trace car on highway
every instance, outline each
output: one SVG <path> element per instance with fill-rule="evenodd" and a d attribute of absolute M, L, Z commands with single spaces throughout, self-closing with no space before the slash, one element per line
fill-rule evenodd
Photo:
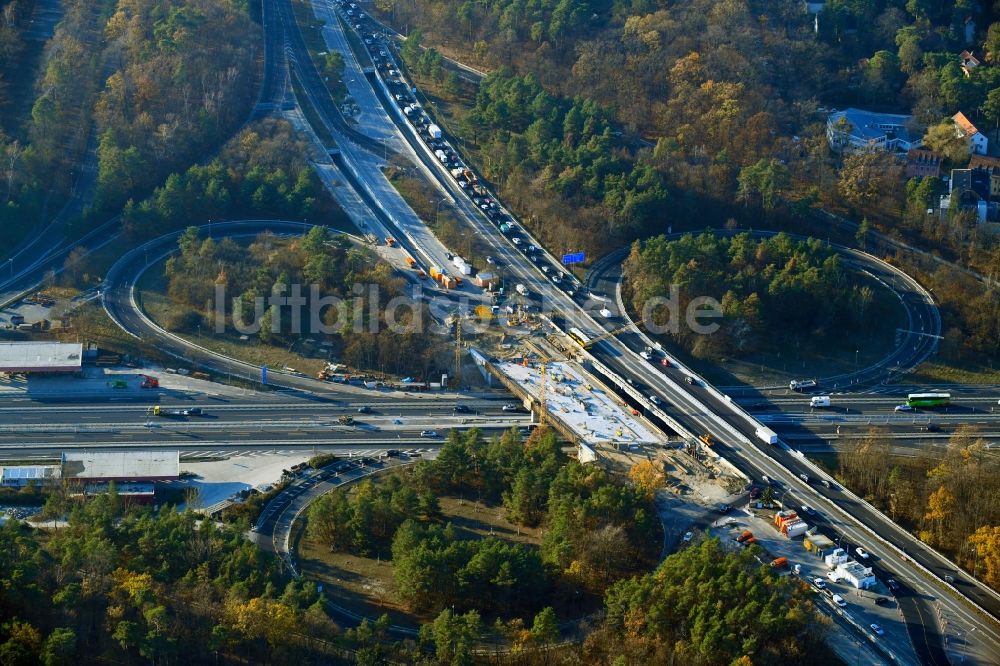
<path fill-rule="evenodd" d="M 869 625 L 871 629 L 876 635 L 880 636 L 884 635 L 884 631 L 877 623 L 872 623 Z"/>
<path fill-rule="evenodd" d="M 683 538 L 684 543 L 685 542 L 689 542 L 691 541 L 693 537 L 693 533 L 691 531 L 687 531 L 689 532 L 686 532 Z"/>
<path fill-rule="evenodd" d="M 356 412 L 363 414 L 369 414 L 372 412 L 372 408 L 369 406 L 365 405 L 358 408 Z"/>
<path fill-rule="evenodd" d="M 519 410 L 518 405 L 512 403 L 503 405 L 502 410 L 504 412 L 514 412 Z"/>
<path fill-rule="evenodd" d="M 198 407 L 192 407 L 183 410 L 182 414 L 186 416 L 198 416 L 203 414 L 202 408 Z"/>
<path fill-rule="evenodd" d="M 434 438 L 438 437 L 438 432 L 431 430 L 423 430 L 420 434 L 421 437 L 430 438 Z"/>
<path fill-rule="evenodd" d="M 832 597 L 833 602 L 838 606 L 842 608 L 847 606 L 847 603 L 840 594 L 834 594 Z"/>
<path fill-rule="evenodd" d="M 820 590 L 826 589 L 826 583 L 820 578 L 814 578 L 812 582 L 815 587 Z"/>
<path fill-rule="evenodd" d="M 649 398 L 650 402 L 651 402 L 655 405 L 660 405 L 660 399 L 655 395 L 650 395 Z"/>
<path fill-rule="evenodd" d="M 815 515 L 815 510 L 811 507 L 807 505 L 803 505 L 801 508 L 802 512 L 808 515 Z"/>
<path fill-rule="evenodd" d="M 908 404 L 899 404 L 894 407 L 894 412 L 909 412 L 915 410 L 912 406 Z"/>
<path fill-rule="evenodd" d="M 869 559 L 870 555 L 865 549 L 861 547 L 857 547 L 855 550 L 855 555 L 863 559 Z"/>
<path fill-rule="evenodd" d="M 458 404 L 454 406 L 454 413 L 471 413 L 472 410 L 466 405 L 462 404 Z"/>
<path fill-rule="evenodd" d="M 891 591 L 895 592 L 899 590 L 901 586 L 895 579 L 890 578 L 886 581 L 886 585 Z"/>
<path fill-rule="evenodd" d="M 889 599 L 885 597 L 875 597 L 874 602 L 875 604 L 881 606 L 885 606 L 889 605 Z"/>

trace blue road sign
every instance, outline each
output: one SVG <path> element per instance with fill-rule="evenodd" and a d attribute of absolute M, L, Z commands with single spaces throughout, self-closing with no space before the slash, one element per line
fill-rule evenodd
<path fill-rule="evenodd" d="M 268 384 L 267 383 L 267 367 L 262 367 L 261 374 L 261 383 L 264 385 Z"/>
<path fill-rule="evenodd" d="M 562 263 L 566 265 L 572 264 L 583 263 L 585 260 L 585 252 L 579 252 L 577 253 L 572 253 L 563 255 L 562 259 Z"/>

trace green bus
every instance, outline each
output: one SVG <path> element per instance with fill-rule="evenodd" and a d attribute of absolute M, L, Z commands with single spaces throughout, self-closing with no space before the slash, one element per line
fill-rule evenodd
<path fill-rule="evenodd" d="M 950 393 L 914 393 L 907 396 L 907 404 L 911 407 L 929 408 L 940 407 L 947 407 L 950 403 L 951 397 Z"/>

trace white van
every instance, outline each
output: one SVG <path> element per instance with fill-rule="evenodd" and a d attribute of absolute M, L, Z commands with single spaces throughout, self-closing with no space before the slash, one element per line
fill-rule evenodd
<path fill-rule="evenodd" d="M 810 400 L 810 408 L 823 408 L 831 406 L 831 400 L 830 396 L 813 396 Z"/>

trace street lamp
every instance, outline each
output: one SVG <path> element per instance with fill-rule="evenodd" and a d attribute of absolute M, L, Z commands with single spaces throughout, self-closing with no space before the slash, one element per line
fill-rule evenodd
<path fill-rule="evenodd" d="M 437 202 L 435 216 L 435 224 L 439 224 L 439 219 L 440 205 L 450 200 L 447 198 L 442 198 Z"/>

